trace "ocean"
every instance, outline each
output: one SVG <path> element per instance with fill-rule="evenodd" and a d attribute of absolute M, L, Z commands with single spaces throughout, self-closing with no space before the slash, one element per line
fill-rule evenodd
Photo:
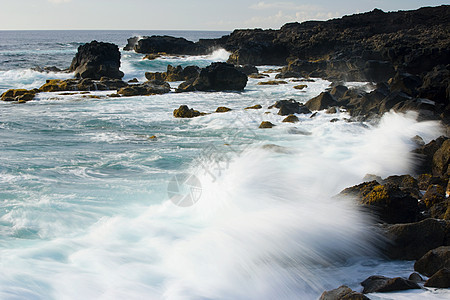
<path fill-rule="evenodd" d="M 276 110 L 267 108 L 278 100 L 293 99 L 303 103 L 328 88 L 331 82 L 316 78 L 302 92 L 293 88 L 298 82 L 274 86 L 258 86 L 259 80 L 250 78 L 244 92 L 197 92 L 115 98 L 104 97 L 112 92 L 93 92 L 94 98 L 82 94 L 40 93 L 35 100 L 22 104 L 0 102 L 0 299 L 317 299 L 323 291 L 345 284 L 356 290 L 361 290 L 359 283 L 371 275 L 408 276 L 413 270 L 413 261 L 387 261 L 374 249 L 383 241 L 373 230 L 374 220 L 359 209 L 352 199 L 337 199 L 332 197 L 346 187 L 361 183 L 367 173 L 384 177 L 410 173 L 415 164 L 410 151 L 415 147 L 412 137 L 419 135 L 427 142 L 439 136 L 442 130 L 436 122 L 418 122 L 414 113 L 402 114 L 388 113 L 377 123 L 347 122 L 348 114 L 341 110 L 337 114 L 299 115 L 300 123 L 283 123 Z M 62 69 L 68 68 L 79 45 L 94 40 L 112 42 L 123 48 L 127 38 L 138 35 L 166 34 L 195 40 L 222 36 L 228 32 L 166 31 L 0 31 L 0 93 L 12 88 L 38 88 L 48 79 L 67 79 L 74 75 L 66 73 L 41 73 L 31 69 L 37 67 L 55 66 Z M 142 59 L 142 54 L 122 51 L 121 69 L 125 74 L 124 80 L 137 79 L 144 82 L 144 72 L 166 71 L 167 65 L 196 65 L 204 67 L 215 61 L 226 61 L 230 54 L 219 48 L 207 56 L 165 57 L 151 61 Z M 425 290 L 369 295 L 370 299 L 444 299 L 449 293 L 430 289 Z M 210 114 L 192 119 L 175 119 L 171 113 L 182 104 Z M 258 129 L 261 121 L 269 121 L 277 125 L 270 129 Z M 213 113 L 219 105 L 232 108 L 228 113 Z M 347 83 L 347 85 L 371 89 L 366 83 Z M 277 68 L 273 66 L 258 66 L 260 72 Z M 263 105 L 261 110 L 244 110 L 256 104 Z M 276 73 L 268 73 L 272 80 Z M 179 82 L 171 83 L 175 89 Z"/>

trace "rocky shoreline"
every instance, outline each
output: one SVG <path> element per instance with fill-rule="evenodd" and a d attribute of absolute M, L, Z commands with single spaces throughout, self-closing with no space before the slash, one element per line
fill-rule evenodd
<path fill-rule="evenodd" d="M 283 80 L 303 80 L 295 88 L 301 91 L 314 76 L 333 81 L 330 89 L 303 104 L 290 100 L 280 100 L 270 107 L 279 109 L 278 114 L 286 117 L 282 122 L 298 122 L 297 114 L 312 114 L 323 109 L 332 114 L 339 110 L 347 111 L 351 117 L 350 121 L 365 121 L 376 120 L 388 111 L 404 112 L 412 110 L 417 112 L 420 120 L 438 120 L 448 129 L 450 122 L 450 5 L 415 10 L 386 13 L 379 10 L 322 22 L 289 23 L 278 30 L 236 30 L 231 34 L 218 39 L 202 40 L 196 43 L 181 38 L 155 36 L 129 39 L 125 50 L 156 56 L 162 53 L 177 55 L 194 55 L 205 54 L 216 48 L 223 48 L 232 53 L 227 63 L 213 63 L 206 68 L 169 66 L 166 72 L 144 74 L 148 81 L 142 83 L 121 81 L 124 75 L 120 70 L 120 51 L 116 45 L 96 41 L 80 46 L 69 69 L 77 78 L 62 80 L 49 79 L 43 86 L 32 90 L 9 90 L 1 95 L 1 100 L 23 103 L 32 100 L 39 92 L 71 92 L 103 90 L 117 90 L 109 97 L 121 97 L 170 93 L 170 81 L 183 81 L 174 92 L 188 92 L 243 91 L 249 77 L 259 79 L 261 84 L 282 84 Z M 344 190 L 335 197 L 351 197 L 378 220 L 378 229 L 389 241 L 381 251 L 391 259 L 416 260 L 415 271 L 429 278 L 425 282 L 419 274 L 412 274 L 410 278 L 391 278 L 372 276 L 362 282 L 363 290 L 362 294 L 343 286 L 323 294 L 320 299 L 367 299 L 365 293 L 392 291 L 425 287 L 450 288 L 450 186 L 449 182 L 450 140 L 445 135 L 425 145 L 421 137 L 416 137 L 417 148 L 414 152 L 418 161 L 415 173 L 383 178 L 371 175 L 362 183 Z M 255 65 L 282 65 L 276 76 L 277 81 L 264 81 L 265 75 L 259 73 Z M 183 105 L 173 111 L 174 117 L 189 118 L 206 114 Z M 344 81 L 372 82 L 371 91 L 348 88 Z M 270 128 L 276 125 L 266 121 L 259 128 Z M 219 107 L 216 112 L 221 113 L 229 111 L 227 107 Z M 258 109 L 263 108 L 258 104 L 244 109 Z"/>

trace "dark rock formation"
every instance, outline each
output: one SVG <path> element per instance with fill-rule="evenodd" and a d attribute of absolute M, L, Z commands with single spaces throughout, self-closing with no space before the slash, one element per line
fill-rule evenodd
<path fill-rule="evenodd" d="M 193 42 L 189 41 L 184 38 L 179 38 L 168 36 L 154 36 L 148 37 L 143 37 L 141 38 L 135 37 L 128 39 L 128 42 L 124 49 L 125 50 L 133 50 L 138 53 L 148 54 L 161 52 L 169 54 L 174 54 L 199 55 L 208 53 L 208 48 Z"/>
<path fill-rule="evenodd" d="M 236 70 L 237 69 L 248 76 L 252 74 L 258 74 L 259 72 L 257 68 L 253 65 L 251 65 L 247 64 L 247 65 L 240 66 L 236 66 Z"/>
<path fill-rule="evenodd" d="M 323 92 L 319 95 L 311 99 L 305 103 L 305 106 L 312 111 L 317 111 L 329 108 L 331 106 L 339 105 L 338 104 L 334 97 L 328 92 Z"/>
<path fill-rule="evenodd" d="M 116 79 L 120 79 L 125 75 L 119 70 L 120 66 L 120 58 L 121 56 L 118 48 L 115 44 L 93 41 L 92 42 L 79 46 L 78 51 L 71 64 L 69 71 L 74 72 L 77 78 L 82 78 L 99 79 L 102 77 L 107 77 Z"/>
<path fill-rule="evenodd" d="M 213 63 L 209 66 L 201 70 L 200 74 L 198 76 L 192 84 L 194 89 L 200 91 L 224 91 L 229 90 L 240 91 L 244 89 L 247 83 L 248 78 L 245 74 L 238 70 L 231 64 L 216 62 L 218 63 Z"/>
<path fill-rule="evenodd" d="M 398 259 L 415 260 L 420 258 L 429 251 L 438 247 L 449 245 L 450 240 L 450 221 L 431 219 L 427 219 L 416 223 L 398 224 L 387 226 L 386 231 L 387 238 L 391 241 L 386 250 L 386 255 L 393 259 Z"/>
<path fill-rule="evenodd" d="M 154 73 L 146 72 L 145 77 L 149 80 L 159 80 L 171 82 L 178 81 L 184 81 L 195 80 L 198 76 L 200 72 L 200 68 L 196 66 L 188 66 L 184 68 L 180 66 L 174 67 L 168 64 L 167 71 L 162 73 L 158 72 Z"/>
<path fill-rule="evenodd" d="M 123 96 L 134 96 L 147 95 L 164 94 L 170 92 L 170 85 L 166 82 L 155 80 L 151 81 L 148 81 L 142 84 L 130 85 L 120 89 L 117 93 Z"/>
<path fill-rule="evenodd" d="M 117 90 L 129 85 L 127 83 L 119 79 L 114 79 L 103 77 L 99 80 L 85 79 L 72 79 L 62 80 L 56 79 L 46 80 L 46 83 L 39 88 L 39 91 L 44 92 L 74 91 L 85 91 L 108 90 Z"/>
<path fill-rule="evenodd" d="M 418 208 L 417 199 L 413 197 L 408 193 L 400 189 L 398 185 L 392 184 L 387 184 L 381 185 L 376 181 L 370 181 L 343 190 L 339 195 L 354 197 L 371 212 L 375 214 L 382 221 L 393 224 L 398 223 L 404 223 L 417 221 L 419 212 Z"/>
<path fill-rule="evenodd" d="M 444 288 L 450 288 L 450 269 L 448 268 L 442 268 L 426 281 L 424 285 L 425 287 Z"/>
<path fill-rule="evenodd" d="M 174 117 L 177 118 L 191 118 L 203 115 L 205 114 L 198 111 L 191 108 L 191 109 L 186 105 L 181 105 L 179 108 L 174 110 L 173 113 Z"/>
<path fill-rule="evenodd" d="M 307 114 L 312 112 L 304 105 L 292 99 L 288 100 L 282 100 L 278 101 L 274 104 L 268 107 L 269 109 L 274 108 L 279 108 L 278 114 L 284 116 L 285 116 L 298 113 L 299 114 Z"/>
<path fill-rule="evenodd" d="M 36 90 L 16 89 L 9 89 L 0 96 L 0 100 L 9 102 L 14 101 L 18 101 L 19 103 L 23 103 L 28 101 L 33 100 L 36 94 L 40 90 Z"/>
<path fill-rule="evenodd" d="M 438 271 L 443 268 L 450 268 L 450 246 L 441 246 L 428 252 L 418 260 L 414 263 L 414 270 L 420 273 L 429 277 L 433 276 Z"/>
<path fill-rule="evenodd" d="M 385 292 L 399 291 L 403 290 L 416 289 L 420 289 L 420 286 L 415 282 L 402 278 L 398 277 L 394 278 L 390 278 L 382 276 L 371 276 L 364 281 L 360 284 L 364 287 L 363 292 L 364 294 L 368 293 Z"/>
<path fill-rule="evenodd" d="M 354 291 L 348 287 L 346 286 L 340 286 L 339 288 L 329 291 L 327 291 L 323 292 L 319 299 L 320 300 L 368 300 L 370 299 L 366 296 L 360 293 Z"/>

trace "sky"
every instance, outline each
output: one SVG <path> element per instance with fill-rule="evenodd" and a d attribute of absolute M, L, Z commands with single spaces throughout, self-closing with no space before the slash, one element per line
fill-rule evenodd
<path fill-rule="evenodd" d="M 306 0 L 288 1 L 226 0 L 217 1 L 213 0 L 0 0 L 0 30 L 100 30 L 230 30 L 241 28 L 269 28 L 278 29 L 284 24 L 290 22 L 301 22 L 309 20 L 325 20 L 351 14 L 369 11 L 378 8 L 384 11 L 409 10 L 425 6 L 449 5 L 450 1 L 388 0 Z"/>

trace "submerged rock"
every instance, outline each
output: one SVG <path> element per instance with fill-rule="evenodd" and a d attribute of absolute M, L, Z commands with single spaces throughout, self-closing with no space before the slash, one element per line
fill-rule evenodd
<path fill-rule="evenodd" d="M 102 77 L 107 77 L 116 79 L 120 79 L 125 75 L 119 70 L 120 66 L 120 57 L 121 57 L 118 46 L 110 43 L 92 41 L 92 42 L 79 46 L 78 51 L 71 64 L 69 71 L 75 73 L 76 78 L 82 78 L 99 79 Z"/>
<path fill-rule="evenodd" d="M 299 122 L 299 121 L 298 117 L 292 114 L 290 115 L 288 115 L 285 119 L 284 118 L 282 122 L 293 123 Z"/>
<path fill-rule="evenodd" d="M 262 109 L 262 106 L 258 104 L 253 106 L 248 107 L 244 108 L 247 110 L 250 109 Z"/>

